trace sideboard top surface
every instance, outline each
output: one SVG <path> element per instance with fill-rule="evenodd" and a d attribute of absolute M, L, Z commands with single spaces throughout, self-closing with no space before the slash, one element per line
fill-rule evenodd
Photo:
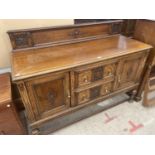
<path fill-rule="evenodd" d="M 79 66 L 83 65 L 97 62 L 108 59 L 125 55 L 152 48 L 153 47 L 149 45 L 132 39 L 130 39 L 121 35 L 115 35 L 104 38 L 96 39 L 77 43 L 54 46 L 34 49 L 30 49 L 18 52 L 12 53 L 12 76 L 13 80 L 19 80 L 35 76 L 62 70 L 64 69 L 68 69 Z"/>

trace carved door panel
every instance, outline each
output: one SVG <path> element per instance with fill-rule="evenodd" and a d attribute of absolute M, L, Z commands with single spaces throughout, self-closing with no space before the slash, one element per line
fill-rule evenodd
<path fill-rule="evenodd" d="M 63 73 L 61 74 L 52 74 L 48 76 L 41 77 L 28 82 L 27 81 L 28 94 L 29 92 L 30 99 L 32 102 L 31 104 L 33 105 L 35 114 L 36 115 L 36 119 L 38 119 L 46 117 L 52 114 L 60 112 L 66 109 L 70 106 L 70 100 L 69 81 L 69 74 L 67 73 Z"/>
<path fill-rule="evenodd" d="M 144 60 L 145 62 L 144 56 L 142 53 L 141 55 L 137 55 L 131 56 L 122 60 L 119 74 L 117 75 L 118 79 L 117 84 L 118 84 L 118 88 L 123 88 L 127 87 L 132 86 L 137 83 L 138 83 L 144 66 Z"/>

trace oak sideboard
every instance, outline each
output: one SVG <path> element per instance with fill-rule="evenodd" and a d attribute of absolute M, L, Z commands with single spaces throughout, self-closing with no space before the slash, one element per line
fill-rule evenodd
<path fill-rule="evenodd" d="M 27 119 L 28 119 L 31 130 L 31 134 L 43 134 L 40 129 L 41 126 L 55 118 L 62 116 L 94 103 L 97 103 L 120 93 L 125 93 L 130 92 L 130 99 L 140 99 L 143 85 L 141 84 L 143 80 L 147 76 L 151 63 L 149 60 L 151 56 L 150 50 L 153 46 L 120 35 L 122 22 L 121 20 L 117 20 L 113 21 L 103 22 L 96 23 L 64 26 L 32 29 L 9 31 L 8 34 L 9 34 L 13 49 L 12 54 L 12 81 L 17 84 L 20 94 L 26 110 Z"/>

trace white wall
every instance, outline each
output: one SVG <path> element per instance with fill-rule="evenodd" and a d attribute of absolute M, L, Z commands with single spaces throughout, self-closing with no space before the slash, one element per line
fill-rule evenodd
<path fill-rule="evenodd" d="M 73 19 L 10 19 L 4 20 L 6 19 L 0 19 L 0 69 L 3 68 L 10 67 L 10 53 L 12 49 L 11 46 L 9 38 L 6 32 L 9 30 L 19 29 L 28 28 L 44 27 L 47 26 L 66 25 L 64 24 L 73 24 Z"/>

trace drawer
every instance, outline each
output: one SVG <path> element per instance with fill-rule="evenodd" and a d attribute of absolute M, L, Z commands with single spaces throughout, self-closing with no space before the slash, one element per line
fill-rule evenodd
<path fill-rule="evenodd" d="M 108 82 L 110 80 L 114 79 L 116 68 L 116 63 L 111 63 L 113 64 L 102 65 L 95 67 L 90 67 L 87 69 L 82 69 L 74 72 L 75 80 L 75 82 L 74 87 L 76 88 L 80 87 L 96 82 L 100 80 L 103 80 Z"/>
<path fill-rule="evenodd" d="M 106 95 L 112 92 L 112 88 L 113 84 L 112 86 L 113 83 L 108 83 L 106 84 L 101 87 L 101 95 Z"/>
<path fill-rule="evenodd" d="M 91 88 L 78 92 L 75 93 L 76 99 L 76 104 L 79 104 L 77 105 L 81 104 L 91 101 L 103 96 L 107 95 L 111 93 L 113 89 L 113 82 L 109 82 L 111 83 L 108 83 L 101 85 Z"/>

